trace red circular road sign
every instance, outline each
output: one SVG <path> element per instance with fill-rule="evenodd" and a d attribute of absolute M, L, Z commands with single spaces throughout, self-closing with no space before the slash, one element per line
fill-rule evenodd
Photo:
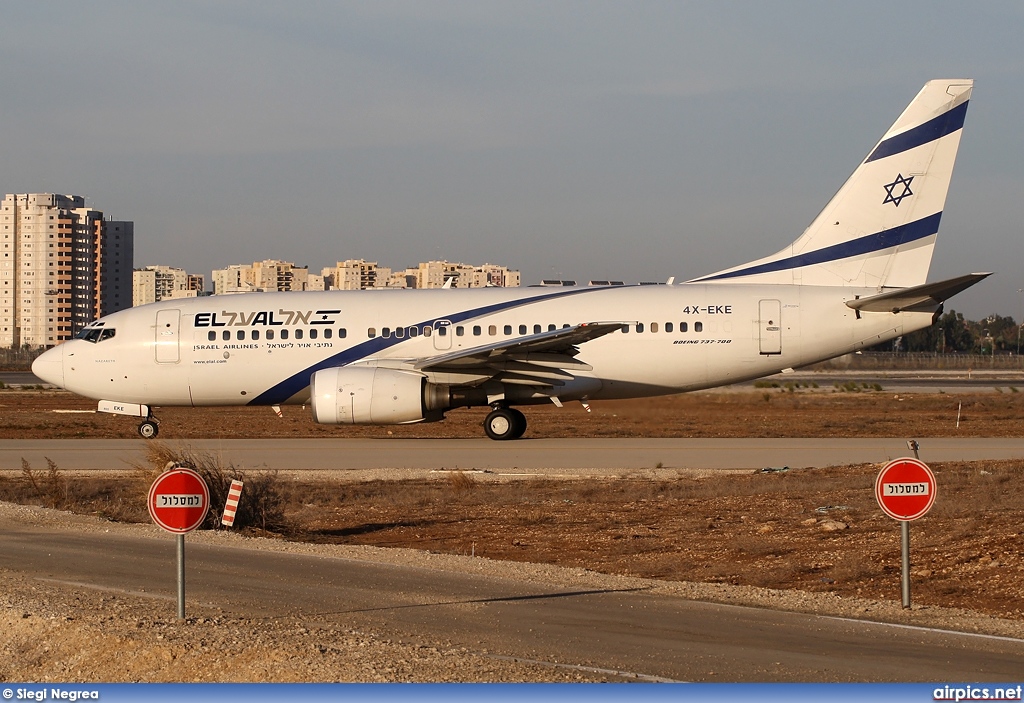
<path fill-rule="evenodd" d="M 885 513 L 896 520 L 905 521 L 915 520 L 925 515 L 934 503 L 937 491 L 935 476 L 927 465 L 917 459 L 909 458 L 900 458 L 888 462 L 879 473 L 875 485 L 875 495 L 880 506 Z"/>
<path fill-rule="evenodd" d="M 153 521 L 163 529 L 173 533 L 184 533 L 194 530 L 202 523 L 209 509 L 210 499 L 208 487 L 200 475 L 191 469 L 183 468 L 175 468 L 161 474 L 153 483 L 148 493 L 148 508 Z"/>

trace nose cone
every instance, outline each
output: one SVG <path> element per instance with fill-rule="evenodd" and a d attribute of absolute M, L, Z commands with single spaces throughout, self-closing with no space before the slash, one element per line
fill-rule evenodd
<path fill-rule="evenodd" d="M 32 373 L 37 377 L 47 383 L 64 388 L 63 345 L 58 346 L 45 352 L 35 359 L 32 365 Z"/>

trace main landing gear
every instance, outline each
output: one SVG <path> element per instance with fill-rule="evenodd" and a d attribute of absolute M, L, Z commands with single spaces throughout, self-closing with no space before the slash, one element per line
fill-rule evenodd
<path fill-rule="evenodd" d="M 484 429 L 488 437 L 494 440 L 507 440 L 520 438 L 525 432 L 527 428 L 527 420 L 523 413 L 513 408 L 505 407 L 497 407 L 488 414 L 484 421 Z"/>

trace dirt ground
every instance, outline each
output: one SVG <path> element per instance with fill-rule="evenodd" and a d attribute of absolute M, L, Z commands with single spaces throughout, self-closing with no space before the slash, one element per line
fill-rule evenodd
<path fill-rule="evenodd" d="M 494 568 L 516 562 L 588 569 L 587 574 L 641 577 L 699 590 L 689 597 L 735 603 L 741 593 L 751 604 L 1019 637 L 1024 625 L 1024 559 L 1020 558 L 1024 516 L 1024 461 L 933 464 L 941 494 L 930 514 L 912 524 L 913 611 L 900 610 L 899 524 L 882 514 L 873 499 L 876 465 L 771 472 L 660 476 L 634 472 L 603 480 L 499 480 L 485 473 L 440 472 L 430 480 L 308 481 L 265 474 L 279 502 L 282 520 L 268 536 L 277 544 L 306 542 L 302 549 L 396 548 L 386 552 L 452 560 L 467 554 Z M 340 632 L 304 623 L 251 621 L 212 613 L 180 625 L 146 616 L 151 606 L 142 599 L 40 583 L 7 570 L 0 598 L 0 680 L 499 681 L 622 680 L 604 673 L 556 669 L 506 661 L 434 643 L 405 642 L 388 633 Z M 1020 436 L 1024 397 L 1014 392 L 936 395 L 802 388 L 692 394 L 640 401 L 595 403 L 589 415 L 579 405 L 526 407 L 532 437 L 859 437 Z M 161 439 L 216 437 L 479 437 L 483 410 L 455 410 L 444 423 L 394 427 L 339 428 L 314 425 L 307 409 L 287 408 L 282 419 L 266 408 L 160 409 Z M 34 467 L 36 487 L 22 472 L 0 472 L 0 501 L 69 508 L 86 515 L 146 522 L 143 497 L 149 484 L 141 474 L 91 477 Z M 1 390 L 0 439 L 136 437 L 133 419 L 91 413 L 94 404 L 61 391 Z M 120 658 L 87 653 L 126 652 Z M 3 511 L 30 510 L 7 504 Z"/>
<path fill-rule="evenodd" d="M 872 491 L 879 466 L 865 466 L 666 480 L 626 479 L 615 481 L 539 481 L 499 484 L 454 478 L 429 482 L 375 482 L 343 486 L 291 488 L 289 538 L 306 541 L 413 548 L 496 559 L 585 568 L 605 573 L 673 581 L 718 583 L 833 594 L 879 600 L 900 601 L 900 540 L 898 523 L 880 512 Z M 967 608 L 1000 617 L 1024 620 L 1024 562 L 1020 554 L 1024 516 L 1024 462 L 935 463 L 942 498 L 928 515 L 912 524 L 912 579 L 915 604 Z"/>
<path fill-rule="evenodd" d="M 584 567 L 603 572 L 669 580 L 746 585 L 899 601 L 899 524 L 880 513 L 872 493 L 878 466 L 866 466 L 696 478 L 682 473 L 669 481 L 626 475 L 617 480 L 493 482 L 481 475 L 442 475 L 430 481 L 376 481 L 337 485 L 279 480 L 287 527 L 278 531 L 283 538 L 315 542 L 403 547 L 508 560 Z M 527 408 L 532 436 L 769 436 L 846 437 L 857 436 L 1018 436 L 1024 396 L 1013 393 L 910 395 L 874 392 L 758 390 L 754 392 L 703 393 L 640 401 L 595 404 L 591 415 L 576 406 Z M 969 608 L 1000 617 L 1024 619 L 1024 562 L 1020 555 L 1024 502 L 1024 461 L 934 464 L 942 496 L 931 513 L 912 526 L 915 603 Z M 385 428 L 340 428 L 319 426 L 297 407 L 278 418 L 267 408 L 164 410 L 161 438 L 281 436 L 479 436 L 482 411 L 453 411 L 446 423 Z M 56 391 L 7 391 L 0 393 L 0 437 L 132 437 L 134 425 L 129 418 L 53 411 L 91 408 L 92 403 Z M 84 491 L 93 496 L 77 508 L 83 512 L 109 515 L 112 498 L 100 487 Z M 33 502 L 32 493 L 11 476 L 0 478 L 0 498 Z"/>
<path fill-rule="evenodd" d="M 775 388 L 695 393 L 639 400 L 594 402 L 590 414 L 578 403 L 568 403 L 562 408 L 546 405 L 522 407 L 529 422 L 528 437 L 1016 437 L 1023 431 L 1024 394 L 1010 391 L 948 394 L 914 394 L 867 390 L 848 392 L 833 387 L 786 389 Z M 352 427 L 327 426 L 314 423 L 308 407 L 286 406 L 280 418 L 268 407 L 199 408 L 156 408 L 161 439 L 273 437 L 481 437 L 485 409 L 456 409 L 443 422 L 383 427 L 362 426 Z M 57 438 L 135 438 L 138 419 L 95 413 L 96 403 L 62 391 L 0 389 L 0 439 Z"/>

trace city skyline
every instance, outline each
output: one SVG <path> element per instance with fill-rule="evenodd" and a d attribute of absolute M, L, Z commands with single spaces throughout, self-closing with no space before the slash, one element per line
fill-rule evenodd
<path fill-rule="evenodd" d="M 210 271 L 233 263 L 240 248 L 250 261 L 279 257 L 316 267 L 337 254 L 395 263 L 436 260 L 497 261 L 521 271 L 524 286 L 548 278 L 683 281 L 776 251 L 801 233 L 926 79 L 967 76 L 977 80 L 929 279 L 995 269 L 996 275 L 946 304 L 975 320 L 990 314 L 1024 316 L 1020 203 L 1024 171 L 1017 117 L 1024 107 L 1024 53 L 1016 39 L 1024 9 L 1011 1 L 948 6 L 913 0 L 896 7 L 874 1 L 843 7 L 791 1 L 772 5 L 668 2 L 536 4 L 445 2 L 336 3 L 148 6 L 105 0 L 87 5 L 66 2 L 7 6 L 0 30 L 8 69 L 0 73 L 7 108 L 0 120 L 8 192 L 84 193 L 112 217 L 130 217 L 137 225 L 136 261 Z"/>

